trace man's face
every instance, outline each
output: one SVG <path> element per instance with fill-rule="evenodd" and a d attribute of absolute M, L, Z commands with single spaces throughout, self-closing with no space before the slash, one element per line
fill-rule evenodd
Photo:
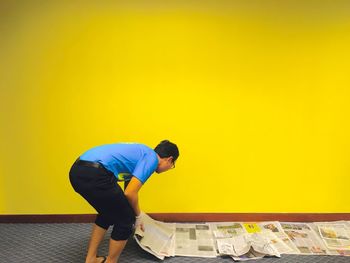
<path fill-rule="evenodd" d="M 161 173 L 169 170 L 175 168 L 175 165 L 173 161 L 173 157 L 166 157 L 168 158 L 164 158 L 160 159 L 162 160 L 159 164 L 156 170 L 157 173 Z"/>

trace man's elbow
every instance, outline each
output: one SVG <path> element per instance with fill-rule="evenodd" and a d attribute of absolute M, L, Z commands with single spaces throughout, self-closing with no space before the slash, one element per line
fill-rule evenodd
<path fill-rule="evenodd" d="M 125 191 L 125 193 L 124 193 L 127 199 L 129 200 L 133 200 L 137 199 L 137 193 L 135 192 Z"/>

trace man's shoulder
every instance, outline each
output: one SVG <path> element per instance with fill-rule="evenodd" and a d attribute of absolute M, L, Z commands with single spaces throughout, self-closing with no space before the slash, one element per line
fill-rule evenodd
<path fill-rule="evenodd" d="M 134 142 L 121 142 L 116 144 L 122 146 L 120 147 L 133 148 L 137 148 L 142 150 L 146 153 L 148 153 L 154 155 L 156 154 L 154 150 L 154 149 L 147 145 L 142 143 Z"/>

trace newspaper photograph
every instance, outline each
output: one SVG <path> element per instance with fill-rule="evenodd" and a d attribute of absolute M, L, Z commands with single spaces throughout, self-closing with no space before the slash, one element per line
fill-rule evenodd
<path fill-rule="evenodd" d="M 321 240 L 314 231 L 308 224 L 304 223 L 299 223 L 287 222 L 285 223 L 281 223 L 282 228 L 287 235 L 297 248 L 301 254 L 306 255 L 325 255 L 329 253 L 325 246 Z"/>
<path fill-rule="evenodd" d="M 217 254 L 211 229 L 209 224 L 176 224 L 175 237 L 175 255 L 178 256 L 201 257 L 216 257 Z"/>

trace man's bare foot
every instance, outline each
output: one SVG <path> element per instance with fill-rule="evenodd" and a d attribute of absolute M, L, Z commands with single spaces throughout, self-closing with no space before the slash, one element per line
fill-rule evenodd
<path fill-rule="evenodd" d="M 92 258 L 88 260 L 87 258 L 85 262 L 86 263 L 104 263 L 106 261 L 107 257 L 105 256 L 97 256 L 96 258 Z"/>

